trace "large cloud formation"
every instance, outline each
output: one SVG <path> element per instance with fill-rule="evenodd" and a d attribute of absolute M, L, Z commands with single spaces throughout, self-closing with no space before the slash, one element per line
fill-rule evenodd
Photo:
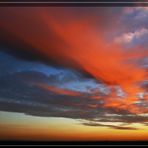
<path fill-rule="evenodd" d="M 64 117 L 78 119 L 83 119 L 94 123 L 84 123 L 84 125 L 96 126 L 102 126 L 101 122 L 118 122 L 131 123 L 138 122 L 143 124 L 147 123 L 147 70 L 147 61 L 148 51 L 141 42 L 141 37 L 146 38 L 147 34 L 147 28 L 139 24 L 134 30 L 130 29 L 130 24 L 123 25 L 130 15 L 135 10 L 110 8 L 70 8 L 66 7 L 60 8 L 35 8 L 20 7 L 14 8 L 3 7 L 0 11 L 0 28 L 1 32 L 0 39 L 1 43 L 0 64 L 0 110 L 21 112 L 32 115 L 55 117 Z M 134 128 L 114 126 L 106 124 L 105 126 L 117 129 L 134 129 Z M 106 118 L 109 114 L 110 118 Z"/>

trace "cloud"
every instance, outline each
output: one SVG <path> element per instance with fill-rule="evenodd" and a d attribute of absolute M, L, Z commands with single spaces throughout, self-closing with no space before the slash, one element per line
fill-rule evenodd
<path fill-rule="evenodd" d="M 134 14 L 135 15 L 133 19 L 137 20 L 138 19 L 139 20 L 145 18 L 147 18 L 148 10 L 148 8 L 146 7 L 142 7 L 138 6 L 140 7 L 132 7 L 134 8 L 127 7 L 123 9 L 123 11 L 126 15 L 130 15 Z"/>
<path fill-rule="evenodd" d="M 145 35 L 148 35 L 148 29 L 144 28 L 141 28 L 141 29 L 134 31 L 136 32 L 131 32 L 125 33 L 119 37 L 115 38 L 115 42 L 120 43 L 124 43 L 122 44 L 129 43 L 133 42 L 133 40 L 138 39 L 139 39 Z"/>
<path fill-rule="evenodd" d="M 0 78 L 0 110 L 2 111 L 6 111 L 19 112 L 31 115 L 44 117 L 42 116 L 51 117 L 63 117 L 68 118 L 79 119 L 83 118 L 86 119 L 90 118 L 94 118 L 104 110 L 100 105 L 99 101 L 95 100 L 92 100 L 90 96 L 87 94 L 81 94 L 81 93 L 77 95 L 74 94 L 79 92 L 76 92 L 64 89 L 56 88 L 52 85 L 52 81 L 51 84 L 48 84 L 48 89 L 43 88 L 38 86 L 47 86 L 47 83 L 51 83 L 50 82 L 50 76 L 46 76 L 45 74 L 37 72 L 27 71 L 29 72 L 20 72 L 8 75 Z M 93 109 L 90 105 L 93 104 L 98 104 L 97 108 L 101 107 L 99 110 Z M 36 82 L 44 84 L 45 85 L 35 85 L 31 82 Z"/>
<path fill-rule="evenodd" d="M 146 115 L 140 115 L 126 114 L 122 114 L 122 116 L 120 112 L 119 114 L 112 114 L 106 115 L 106 118 L 101 118 L 97 120 L 94 120 L 94 122 L 112 122 L 110 123 L 118 122 L 130 124 L 135 123 L 144 123 L 148 122 L 148 116 Z"/>
<path fill-rule="evenodd" d="M 0 9 L 0 24 L 2 32 L 0 38 L 2 45 L 1 51 L 10 54 L 9 58 L 2 55 L 4 58 L 0 64 L 0 98 L 1 104 L 0 109 L 2 110 L 22 112 L 31 115 L 57 117 L 64 117 L 78 119 L 94 119 L 105 120 L 105 114 L 108 113 L 122 115 L 124 116 L 128 114 L 136 115 L 143 113 L 147 113 L 147 107 L 142 105 L 145 100 L 145 97 L 143 100 L 139 97 L 139 93 L 144 93 L 145 89 L 140 84 L 147 79 L 147 70 L 135 61 L 140 60 L 147 56 L 147 49 L 137 47 L 128 50 L 121 46 L 107 40 L 107 36 L 118 28 L 124 30 L 126 27 L 131 31 L 122 38 L 133 40 L 133 38 L 138 38 L 147 33 L 147 29 L 135 31 L 130 30 L 128 24 L 127 23 L 125 28 L 122 24 L 121 27 L 115 20 L 121 16 L 121 12 L 115 13 L 114 9 L 102 8 L 98 9 L 86 8 L 27 8 L 9 8 L 8 7 Z M 124 120 L 117 116 L 111 118 L 112 121 L 120 120 L 127 123 L 130 119 Z M 74 12 L 82 12 L 78 16 Z M 137 117 L 134 117 L 135 122 L 138 120 Z M 13 56 L 17 58 L 12 60 Z"/>
<path fill-rule="evenodd" d="M 107 127 L 120 130 L 139 130 L 137 128 L 124 126 L 118 126 L 105 124 L 93 123 L 83 123 L 83 125 L 88 126 L 92 126 L 99 127 L 97 126 Z"/>
<path fill-rule="evenodd" d="M 55 87 L 52 86 L 52 87 L 48 85 L 44 84 L 37 83 L 39 84 L 34 84 L 37 86 L 41 88 L 41 89 L 45 89 L 45 90 L 54 92 L 55 93 L 63 95 L 76 96 L 80 96 L 81 93 L 79 92 L 74 91 L 70 90 L 62 89 Z"/>
<path fill-rule="evenodd" d="M 113 44 L 107 45 L 105 40 L 100 38 L 103 34 L 101 30 L 98 31 L 99 35 L 95 32 L 96 27 L 93 22 L 88 23 L 85 19 L 83 20 L 76 20 L 78 19 L 70 20 L 62 16 L 65 22 L 61 21 L 59 13 L 57 13 L 57 17 L 53 18 L 52 16 L 48 15 L 48 10 L 44 11 L 43 19 L 47 25 L 49 29 L 54 30 L 63 40 L 67 44 L 62 49 L 61 45 L 62 50 L 56 50 L 56 56 L 52 56 L 56 62 L 60 60 L 58 59 L 63 59 L 62 62 L 67 63 L 72 67 L 77 69 L 81 69 L 87 73 L 88 73 L 93 77 L 98 80 L 100 80 L 110 85 L 120 85 L 125 92 L 128 96 L 127 100 L 118 102 L 111 99 L 112 102 L 115 102 L 116 106 L 111 103 L 107 102 L 107 106 L 111 106 L 118 108 L 128 109 L 128 105 L 137 101 L 133 98 L 141 89 L 134 85 L 134 84 L 145 79 L 145 71 L 133 63 L 125 64 L 126 60 L 133 58 L 135 59 L 138 57 L 134 57 L 127 52 L 126 54 L 119 46 Z M 48 55 L 49 59 L 54 52 L 46 50 L 42 52 L 47 52 L 47 57 Z M 138 108 L 130 111 L 133 112 L 139 112 Z M 63 29 L 64 26 L 67 29 Z M 134 88 L 131 91 L 131 87 Z M 131 106 L 134 108 L 134 105 Z M 119 104 L 123 104 L 122 106 Z"/>
<path fill-rule="evenodd" d="M 1 9 L 1 37 L 0 37 L 2 45 L 13 48 L 13 50 L 9 48 L 3 50 L 6 52 L 16 56 L 16 57 L 25 59 L 30 60 L 38 60 L 43 62 L 48 63 L 56 64 L 56 61 L 52 62 L 54 60 L 51 58 L 49 58 L 49 56 L 53 51 L 58 50 L 60 50 L 60 47 L 64 47 L 68 45 L 67 44 L 52 27 L 52 25 L 50 29 L 47 21 L 45 22 L 44 18 L 49 15 L 49 20 L 55 19 L 60 21 L 62 23 L 68 20 L 73 22 L 82 20 L 86 21 L 89 17 L 89 19 L 94 25 L 95 21 L 97 26 L 99 23 L 99 30 L 105 26 L 109 26 L 108 23 L 105 18 L 106 14 L 113 13 L 112 9 L 108 8 L 107 11 L 102 8 L 99 9 L 95 8 L 76 8 L 78 7 L 72 8 L 55 8 L 57 7 L 51 8 L 44 7 L 36 8 L 23 8 L 19 7 L 15 8 L 15 10 L 12 8 L 6 7 Z M 51 51 L 52 52 L 48 54 L 47 58 L 44 52 L 46 52 L 47 51 L 40 52 L 41 48 L 46 48 L 46 49 Z M 117 18 L 116 17 L 118 16 L 112 16 L 112 20 Z M 9 20 L 12 24 L 10 27 L 9 24 Z M 55 18 L 51 18 L 54 13 Z M 12 22 L 11 18 L 16 21 Z M 100 12 L 104 12 L 106 13 L 102 13 L 100 16 Z"/>
<path fill-rule="evenodd" d="M 90 86 L 93 86 L 93 81 L 92 81 L 73 71 L 64 69 L 63 70 L 59 69 L 54 70 L 50 66 L 48 67 L 49 73 L 48 73 L 47 69 L 43 69 L 44 67 L 43 65 L 38 68 L 39 65 L 34 64 L 31 62 L 21 61 L 14 58 L 9 59 L 11 62 L 5 62 L 6 58 L 8 60 L 9 56 L 5 54 L 0 54 L 1 59 L 4 67 L 8 67 L 6 68 L 12 67 L 11 73 L 9 72 L 4 72 L 2 68 L 0 73 L 6 73 L 0 76 L 0 110 L 26 113 L 27 114 L 39 116 L 51 116 L 75 118 L 81 118 L 79 117 L 85 118 L 92 117 L 93 115 L 90 104 L 99 104 L 99 102 L 95 100 L 91 100 L 91 97 L 89 93 L 86 94 L 87 86 L 90 82 Z M 72 86 L 75 81 L 77 86 L 83 83 L 83 87 L 79 87 L 79 91 Z M 16 63 L 19 63 L 20 68 L 18 72 L 18 67 L 13 67 L 11 65 L 19 65 Z M 90 108 L 90 111 L 83 111 Z M 69 84 L 68 86 L 64 86 L 65 84 Z M 26 65 L 29 67 L 24 68 Z M 96 86 L 95 81 L 94 86 Z M 86 84 L 86 89 L 85 87 Z M 81 111 L 81 116 L 80 114 Z"/>
<path fill-rule="evenodd" d="M 57 69 L 56 73 L 52 72 L 52 68 L 48 65 L 48 69 L 50 69 L 49 75 L 46 70 L 41 72 L 37 71 L 33 71 L 37 65 L 33 65 L 32 70 L 26 69 L 21 71 L 13 70 L 13 73 L 5 73 L 5 75 L 0 76 L 0 111 L 6 111 L 23 113 L 29 115 L 44 117 L 61 117 L 91 121 L 95 123 L 100 122 L 100 123 L 109 122 L 116 123 L 118 122 L 130 124 L 133 123 L 144 123 L 148 122 L 147 120 L 147 116 L 134 115 L 129 112 L 124 110 L 120 110 L 115 108 L 109 108 L 104 106 L 104 101 L 107 101 L 110 95 L 104 91 L 98 92 L 99 88 L 106 86 L 99 84 L 97 85 L 88 79 L 79 74 L 74 72 L 75 71 Z M 75 81 L 78 86 L 83 82 L 83 87 L 79 91 L 71 86 Z M 85 89 L 84 90 L 86 83 L 91 84 L 89 88 Z M 111 128 L 119 128 L 117 125 L 117 127 L 105 125 Z M 25 66 L 25 62 L 28 65 L 25 60 L 21 65 Z M 19 64 L 20 60 L 19 60 L 14 61 Z M 10 66 L 14 59 L 11 59 Z M 67 82 L 69 87 L 65 86 Z M 4 57 L 7 59 L 8 55 Z M 14 70 L 17 67 L 13 67 Z M 121 128 L 119 129 L 124 129 L 125 127 Z M 3 57 L 3 53 L 1 56 Z M 64 79 L 67 78 L 67 80 Z"/>

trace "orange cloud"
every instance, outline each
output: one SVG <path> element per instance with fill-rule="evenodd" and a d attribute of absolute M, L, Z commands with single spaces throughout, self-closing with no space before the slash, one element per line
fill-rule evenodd
<path fill-rule="evenodd" d="M 129 110 L 131 112 L 139 114 L 140 110 L 136 105 L 132 105 L 139 99 L 135 95 L 142 90 L 137 85 L 137 83 L 145 79 L 146 75 L 146 72 L 135 65 L 131 63 L 126 63 L 126 60 L 131 59 L 136 59 L 140 55 L 137 53 L 132 54 L 127 52 L 125 53 L 122 48 L 114 44 L 109 45 L 101 38 L 102 32 L 97 33 L 92 29 L 95 28 L 94 24 L 89 23 L 84 21 L 65 20 L 64 28 L 56 19 L 51 19 L 48 16 L 44 21 L 48 23 L 49 27 L 54 29 L 56 33 L 60 35 L 61 37 L 69 46 L 68 48 L 62 49 L 62 53 L 58 52 L 67 59 L 70 59 L 70 61 L 74 61 L 77 65 L 92 75 L 97 79 L 112 85 L 120 85 L 125 92 L 127 96 L 122 100 L 121 99 L 117 100 L 113 97 L 110 102 L 108 98 L 106 101 L 107 104 L 104 106 L 116 107 L 116 108 Z M 142 54 L 143 57 L 146 54 Z"/>
<path fill-rule="evenodd" d="M 140 112 L 138 107 L 134 105 L 137 100 L 136 94 L 142 90 L 138 87 L 138 83 L 146 78 L 146 72 L 133 63 L 127 62 L 128 59 L 134 60 L 140 57 L 138 53 L 132 54 L 123 50 L 120 46 L 114 43 L 110 44 L 104 39 L 104 32 L 110 28 L 103 28 L 102 22 L 104 19 L 100 15 L 97 19 L 102 23 L 95 23 L 97 22 L 96 18 L 92 16 L 84 17 L 72 17 L 69 10 L 59 9 L 57 12 L 57 9 L 48 9 L 44 8 L 40 9 L 39 8 L 29 9 L 29 8 L 16 11 L 11 14 L 12 10 L 7 8 L 6 10 L 0 10 L 8 14 L 8 18 L 1 20 L 0 25 L 4 28 L 12 32 L 27 43 L 32 45 L 34 48 L 34 52 L 38 52 L 45 56 L 46 58 L 51 59 L 57 63 L 62 65 L 66 65 L 72 67 L 82 70 L 92 75 L 96 79 L 108 84 L 109 85 L 119 85 L 124 91 L 126 95 L 123 99 L 116 99 L 114 96 L 106 99 L 104 107 L 113 107 L 121 109 L 128 110 L 135 113 Z M 51 91 L 62 94 L 69 95 L 78 95 L 77 93 L 70 91 L 44 86 L 40 86 Z M 11 22 L 10 16 L 16 20 Z M 144 56 L 148 55 L 147 52 L 141 55 Z M 41 33 L 44 32 L 45 34 Z"/>
<path fill-rule="evenodd" d="M 39 83 L 35 84 L 35 85 L 41 88 L 52 92 L 55 93 L 62 95 L 76 96 L 80 96 L 82 94 L 80 92 L 72 91 L 73 90 L 62 89 L 57 87 L 51 86 L 44 84 Z"/>

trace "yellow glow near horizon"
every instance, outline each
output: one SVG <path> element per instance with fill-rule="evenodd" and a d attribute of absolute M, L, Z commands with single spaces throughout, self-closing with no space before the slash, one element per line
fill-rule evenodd
<path fill-rule="evenodd" d="M 88 140 L 92 141 L 103 140 L 116 140 L 114 141 L 121 140 L 148 140 L 148 129 L 147 127 L 137 123 L 132 124 L 132 127 L 135 127 L 139 129 L 137 130 L 124 130 L 114 129 L 106 127 L 96 126 L 88 126 L 82 125 L 80 121 L 78 120 L 63 118 L 40 117 L 37 117 L 25 115 L 20 113 L 16 113 L 0 112 L 1 121 L 0 126 L 0 139 L 5 140 L 44 140 L 53 141 L 58 140 L 56 141 L 71 140 L 69 141 L 78 140 Z"/>

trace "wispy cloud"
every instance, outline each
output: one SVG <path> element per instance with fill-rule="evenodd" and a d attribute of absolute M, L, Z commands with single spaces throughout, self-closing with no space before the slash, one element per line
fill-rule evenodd
<path fill-rule="evenodd" d="M 93 123 L 94 122 L 90 123 L 83 123 L 83 125 L 88 126 L 92 126 L 97 127 L 101 126 L 115 129 L 122 130 L 138 130 L 138 128 L 131 127 L 123 126 L 118 126 L 105 124 Z"/>

